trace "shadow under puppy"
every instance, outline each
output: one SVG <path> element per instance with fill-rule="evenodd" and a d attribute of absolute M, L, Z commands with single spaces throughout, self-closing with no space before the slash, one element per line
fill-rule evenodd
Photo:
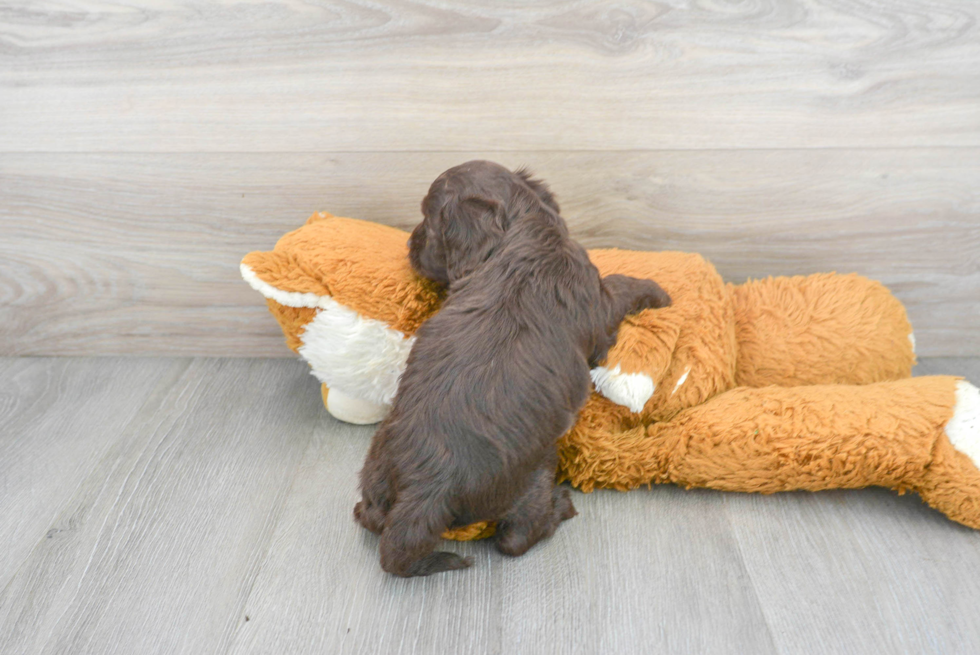
<path fill-rule="evenodd" d="M 557 441 L 573 424 L 590 391 L 590 368 L 605 358 L 625 314 L 669 305 L 670 298 L 655 282 L 616 275 L 601 278 L 582 247 L 570 238 L 553 196 L 543 184 L 490 162 L 475 161 L 447 170 L 432 185 L 422 205 L 424 219 L 410 238 L 410 261 L 416 273 L 448 287 L 448 296 L 440 311 L 419 328 L 390 413 L 375 434 L 361 476 L 362 499 L 354 509 L 355 518 L 366 528 L 379 534 L 382 569 L 401 576 L 414 576 L 467 567 L 472 561 L 453 553 L 434 551 L 444 530 L 480 521 L 497 521 L 495 544 L 500 552 L 517 557 L 554 532 L 560 522 L 576 514 L 566 489 L 556 485 Z"/>

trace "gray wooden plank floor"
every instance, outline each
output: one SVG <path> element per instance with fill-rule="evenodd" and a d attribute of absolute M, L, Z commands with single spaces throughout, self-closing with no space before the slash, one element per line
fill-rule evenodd
<path fill-rule="evenodd" d="M 673 488 L 573 495 L 581 515 L 521 559 L 504 558 L 484 543 L 448 544 L 477 560 L 469 571 L 406 581 L 383 575 L 378 565 L 377 540 L 351 521 L 357 472 L 374 429 L 341 424 L 325 414 L 305 365 L 294 360 L 87 358 L 6 358 L 0 366 L 0 653 L 549 653 L 595 652 L 736 653 L 980 653 L 980 534 L 948 521 L 912 496 L 872 490 L 757 496 Z M 980 359 L 929 359 L 920 364 L 916 374 L 950 372 L 980 381 Z"/>

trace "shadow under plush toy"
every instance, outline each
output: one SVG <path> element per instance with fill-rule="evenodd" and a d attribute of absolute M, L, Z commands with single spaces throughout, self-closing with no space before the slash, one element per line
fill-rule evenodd
<path fill-rule="evenodd" d="M 726 285 L 711 264 L 697 254 L 601 249 L 588 252 L 601 275 L 620 274 L 656 280 L 673 298 L 672 306 L 627 317 L 605 365 L 592 370 L 595 389 L 572 429 L 559 441 L 559 477 L 587 492 L 600 486 L 626 490 L 653 483 L 761 493 L 875 486 L 917 491 L 928 504 L 960 523 L 980 530 L 980 390 L 960 378 L 948 376 L 910 377 L 915 358 L 911 328 L 902 305 L 879 283 L 854 275 L 821 274 Z M 324 404 L 333 416 L 352 423 L 374 423 L 385 417 L 419 325 L 439 308 L 440 297 L 435 285 L 414 275 L 407 258 L 406 231 L 319 212 L 302 227 L 283 236 L 272 251 L 249 253 L 240 264 L 243 278 L 265 297 L 290 346 L 307 361 L 322 385 Z M 444 535 L 458 540 L 492 535 L 493 525 L 475 524 Z"/>

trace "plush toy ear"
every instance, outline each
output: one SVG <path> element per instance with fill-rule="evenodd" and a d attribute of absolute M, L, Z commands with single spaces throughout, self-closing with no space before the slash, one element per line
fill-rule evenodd
<path fill-rule="evenodd" d="M 487 260 L 501 243 L 507 227 L 507 218 L 502 206 L 494 200 L 476 196 L 471 196 L 461 200 L 447 203 L 443 210 L 443 238 L 445 247 L 447 275 L 451 283 L 466 276 Z"/>
<path fill-rule="evenodd" d="M 296 259 L 287 252 L 279 251 L 256 251 L 245 256 L 240 265 L 241 275 L 246 282 L 265 297 L 274 300 L 284 306 L 296 308 L 300 307 L 313 308 L 320 306 L 321 298 L 330 295 L 329 291 L 322 281 L 305 270 Z"/>

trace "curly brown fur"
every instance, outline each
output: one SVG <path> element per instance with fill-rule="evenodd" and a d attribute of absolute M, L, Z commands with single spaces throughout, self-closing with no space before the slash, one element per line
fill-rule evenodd
<path fill-rule="evenodd" d="M 589 368 L 602 360 L 615 341 L 618 325 L 627 313 L 669 305 L 669 297 L 655 282 L 619 276 L 601 278 L 582 247 L 570 238 L 550 190 L 523 171 L 515 174 L 491 162 L 471 162 L 446 172 L 434 182 L 422 205 L 425 219 L 411 237 L 410 260 L 418 274 L 448 285 L 449 294 L 440 311 L 419 328 L 391 412 L 375 434 L 361 477 L 362 498 L 354 512 L 362 526 L 381 535 L 381 564 L 386 571 L 403 576 L 423 575 L 470 566 L 470 561 L 452 553 L 434 551 L 444 530 L 480 521 L 497 521 L 496 548 L 515 557 L 555 531 L 561 521 L 576 515 L 566 489 L 555 485 L 557 439 L 572 425 L 590 390 Z"/>

